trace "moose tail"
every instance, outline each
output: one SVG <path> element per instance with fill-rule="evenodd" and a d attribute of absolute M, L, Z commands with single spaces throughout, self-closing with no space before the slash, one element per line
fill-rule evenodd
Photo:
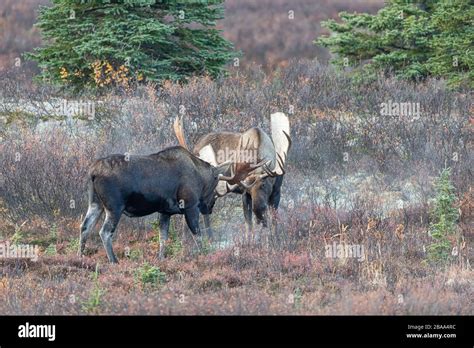
<path fill-rule="evenodd" d="M 176 117 L 173 125 L 174 131 L 178 141 L 180 145 L 181 146 L 188 150 L 189 150 L 189 147 L 187 145 L 183 128 L 183 123 L 182 118 Z"/>

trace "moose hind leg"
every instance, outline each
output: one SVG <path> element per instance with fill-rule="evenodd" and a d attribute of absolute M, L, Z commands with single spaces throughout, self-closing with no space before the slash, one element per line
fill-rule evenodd
<path fill-rule="evenodd" d="M 117 226 L 120 219 L 120 213 L 113 213 L 107 210 L 106 211 L 106 217 L 103 225 L 99 233 L 101 238 L 109 260 L 112 263 L 119 263 L 113 251 L 112 244 L 112 239 Z"/>
<path fill-rule="evenodd" d="M 98 203 L 93 202 L 89 205 L 87 213 L 85 218 L 81 226 L 79 255 L 82 256 L 84 252 L 87 240 L 90 233 L 92 231 L 98 220 L 98 219 L 103 211 L 103 207 Z"/>

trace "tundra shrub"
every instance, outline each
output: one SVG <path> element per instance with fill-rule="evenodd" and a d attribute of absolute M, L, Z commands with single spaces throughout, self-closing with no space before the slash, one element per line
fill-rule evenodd
<path fill-rule="evenodd" d="M 11 242 L 16 245 L 21 243 L 23 241 L 24 237 L 21 229 L 23 225 L 20 226 L 16 225 L 15 226 L 15 231 L 11 238 Z"/>
<path fill-rule="evenodd" d="M 57 249 L 55 244 L 51 244 L 45 249 L 44 254 L 48 256 L 53 256 L 57 255 Z"/>
<path fill-rule="evenodd" d="M 433 210 L 433 220 L 430 225 L 429 229 L 433 242 L 427 249 L 429 261 L 436 264 L 443 264 L 447 262 L 451 259 L 453 248 L 457 242 L 456 238 L 457 226 L 457 222 L 459 215 L 457 208 L 453 205 L 456 199 L 455 193 L 455 189 L 451 182 L 450 177 L 451 170 L 448 168 L 443 170 L 436 183 L 436 191 L 437 193 Z"/>
<path fill-rule="evenodd" d="M 97 263 L 95 271 L 93 274 L 93 288 L 90 294 L 88 299 L 84 301 L 82 305 L 82 309 L 86 312 L 91 313 L 97 313 L 101 304 L 102 297 L 105 291 L 103 290 L 99 281 L 98 275 L 99 275 L 98 268 L 99 270 L 99 266 Z"/>
<path fill-rule="evenodd" d="M 149 263 L 145 262 L 142 266 L 137 269 L 135 273 L 135 279 L 144 287 L 148 285 L 155 286 L 164 283 L 166 280 L 166 274 L 160 271 L 158 267 L 150 265 Z"/>
<path fill-rule="evenodd" d="M 427 173 L 424 177 L 437 175 L 437 170 L 447 161 L 452 170 L 452 181 L 460 192 L 469 190 L 472 174 L 472 153 L 469 149 L 469 120 L 473 103 L 469 95 L 447 90 L 441 81 L 429 80 L 419 85 L 388 78 L 380 78 L 372 84 L 353 86 L 345 74 L 338 74 L 331 69 L 310 61 L 295 61 L 270 77 L 257 68 L 225 79 L 196 78 L 186 85 L 167 83 L 157 91 L 150 87 L 141 87 L 125 97 L 111 93 L 100 100 L 92 99 L 96 104 L 96 112 L 102 108 L 110 111 L 89 121 L 81 121 L 70 126 L 67 122 L 51 122 L 32 125 L 13 122 L 0 131 L 0 217 L 13 225 L 37 217 L 53 222 L 60 218 L 78 219 L 87 209 L 87 170 L 94 159 L 113 153 L 147 154 L 154 153 L 177 143 L 172 131 L 173 118 L 182 111 L 189 144 L 207 132 L 219 130 L 245 130 L 255 125 L 269 130 L 269 114 L 281 110 L 290 116 L 293 144 L 288 159 L 289 171 L 308 177 L 315 176 L 324 180 L 338 173 L 345 175 L 362 171 L 383 173 L 391 177 L 391 182 L 410 177 L 421 177 L 420 172 Z M 416 104 L 421 111 L 419 115 L 385 115 L 381 113 L 381 103 Z M 55 97 L 45 89 L 33 95 L 1 85 L 0 95 L 7 94 L 14 100 L 20 99 L 49 101 Z M 11 103 L 5 106 L 10 110 L 21 108 L 19 104 Z M 284 187 L 291 187 L 293 181 L 289 178 Z M 180 246 L 176 244 L 173 252 L 179 252 Z"/>
<path fill-rule="evenodd" d="M 165 254 L 167 257 L 171 257 L 180 255 L 184 251 L 184 246 L 182 241 L 178 234 L 173 221 L 171 220 L 168 235 L 168 240 L 165 247 Z M 151 225 L 153 230 L 156 234 L 156 238 L 154 238 L 159 244 L 161 241 L 159 229 L 159 221 L 155 221 L 151 223 Z"/>
<path fill-rule="evenodd" d="M 80 238 L 74 238 L 69 241 L 67 246 L 66 249 L 66 253 L 69 254 L 76 254 L 79 249 L 79 244 L 80 246 L 79 239 Z"/>

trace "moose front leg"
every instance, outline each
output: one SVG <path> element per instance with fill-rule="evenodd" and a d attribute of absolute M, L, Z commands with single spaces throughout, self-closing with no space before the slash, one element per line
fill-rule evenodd
<path fill-rule="evenodd" d="M 186 222 L 193 235 L 193 238 L 195 241 L 200 251 L 202 248 L 202 237 L 200 228 L 199 223 L 199 216 L 200 212 L 197 206 L 197 205 L 194 207 L 185 209 L 184 213 Z M 197 240 L 195 237 L 194 239 L 194 235 L 197 235 Z"/>
<path fill-rule="evenodd" d="M 199 210 L 197 206 L 185 209 L 184 213 L 186 222 L 189 228 L 194 235 L 201 235 L 201 233 L 199 225 L 199 214 L 200 214 Z"/>
<path fill-rule="evenodd" d="M 253 230 L 252 213 L 252 199 L 251 195 L 245 192 L 244 192 L 242 196 L 243 206 L 243 210 L 246 226 L 246 232 L 247 236 L 250 236 Z"/>
<path fill-rule="evenodd" d="M 168 240 L 168 236 L 170 221 L 170 215 L 165 214 L 161 214 L 160 219 L 160 236 L 159 255 L 159 259 L 164 259 L 165 253 L 166 244 Z"/>

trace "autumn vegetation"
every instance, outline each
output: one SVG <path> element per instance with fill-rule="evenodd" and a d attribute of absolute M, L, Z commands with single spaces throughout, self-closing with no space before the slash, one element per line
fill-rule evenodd
<path fill-rule="evenodd" d="M 319 1 L 317 10 L 313 10 L 313 1 L 271 0 L 230 0 L 226 1 L 227 18 L 221 23 L 225 37 L 244 53 L 239 66 L 228 66 L 228 76 L 213 78 L 206 76 L 192 77 L 185 83 L 173 82 L 127 81 L 125 71 L 102 60 L 93 63 L 99 84 L 109 77 L 127 83 L 127 88 L 112 85 L 99 95 L 91 91 L 70 92 L 52 85 L 32 83 L 32 75 L 39 70 L 31 63 L 11 67 L 17 55 L 41 44 L 32 26 L 37 0 L 18 2 L 6 0 L 0 7 L 11 16 L 2 16 L 2 49 L 0 80 L 0 242 L 39 246 L 39 260 L 0 259 L 0 314 L 240 314 L 281 314 L 468 315 L 473 313 L 472 257 L 474 211 L 472 133 L 474 108 L 469 88 L 450 89 L 446 81 L 429 77 L 419 82 L 400 80 L 390 75 L 378 74 L 371 81 L 355 81 L 349 71 L 325 65 L 330 53 L 312 42 L 321 33 L 320 20 L 335 17 L 340 10 L 376 12 L 382 1 Z M 246 235 L 240 197 L 234 194 L 218 200 L 212 218 L 216 237 L 198 249 L 181 215 L 173 217 L 165 260 L 157 260 L 159 244 L 157 216 L 135 219 L 123 217 L 113 246 L 120 264 L 110 265 L 97 232 L 92 233 L 85 258 L 77 256 L 80 224 L 87 207 L 86 179 L 88 167 L 95 158 L 114 153 L 149 154 L 178 143 L 172 132 L 172 121 L 181 113 L 189 143 L 208 132 L 218 130 L 242 131 L 256 125 L 269 132 L 269 114 L 282 110 L 290 117 L 292 142 L 275 229 L 258 228 Z M 382 103 L 414 103 L 420 107 L 420 114 L 386 115 L 381 112 Z M 335 245 L 357 245 L 364 248 L 364 258 L 328 255 L 328 247 Z M 294 4 L 295 16 L 303 16 L 288 26 L 288 4 Z M 71 111 L 79 100 L 94 109 Z M 15 35 L 24 39 L 23 46 L 13 41 Z M 70 71 L 57 71 L 67 78 Z"/>
<path fill-rule="evenodd" d="M 214 81 L 199 77 L 185 85 L 168 83 L 156 93 L 152 86 L 140 88 L 126 97 L 112 93 L 97 100 L 94 121 L 75 117 L 66 122 L 43 106 L 43 118 L 50 120 L 48 128 L 32 113 L 4 108 L 3 115 L 9 127 L 2 132 L 1 154 L 1 239 L 39 245 L 42 252 L 38 261 L 21 260 L 2 260 L 0 309 L 4 313 L 86 314 L 90 313 L 171 314 L 468 314 L 473 310 L 467 300 L 473 296 L 471 280 L 473 192 L 472 187 L 472 155 L 469 149 L 471 102 L 465 94 L 450 91 L 437 80 L 418 85 L 382 78 L 374 85 L 353 85 L 347 77 L 309 61 L 294 61 L 277 74 L 269 75 L 256 68 Z M 271 111 L 283 110 L 290 115 L 294 142 L 290 155 L 276 230 L 256 230 L 254 235 L 245 235 L 240 199 L 232 196 L 220 200 L 213 215 L 213 224 L 217 231 L 216 239 L 198 251 L 181 217 L 174 217 L 166 261 L 155 260 L 159 244 L 156 219 L 123 219 L 114 245 L 120 262 L 118 266 L 109 266 L 97 232 L 84 259 L 77 256 L 79 226 L 86 209 L 85 174 L 92 159 L 111 153 L 151 153 L 177 143 L 171 131 L 173 118 L 185 105 L 186 131 L 192 143 L 200 135 L 215 129 L 246 129 L 254 124 L 267 128 Z M 445 166 L 452 168 L 448 179 L 455 189 L 450 205 L 460 213 L 454 224 L 455 233 L 448 240 L 448 258 L 442 264 L 430 263 L 429 246 L 436 242 L 428 233 L 438 221 L 433 211 L 438 177 Z M 380 115 L 380 101 L 392 100 L 413 100 L 422 104 L 422 116 L 415 120 Z M 326 257 L 325 247 L 334 243 L 363 245 L 367 256 L 365 260 Z M 56 95 L 46 88 L 18 92 L 19 84 L 5 83 L 2 95 L 29 97 L 40 108 L 42 100 L 49 100 Z"/>

